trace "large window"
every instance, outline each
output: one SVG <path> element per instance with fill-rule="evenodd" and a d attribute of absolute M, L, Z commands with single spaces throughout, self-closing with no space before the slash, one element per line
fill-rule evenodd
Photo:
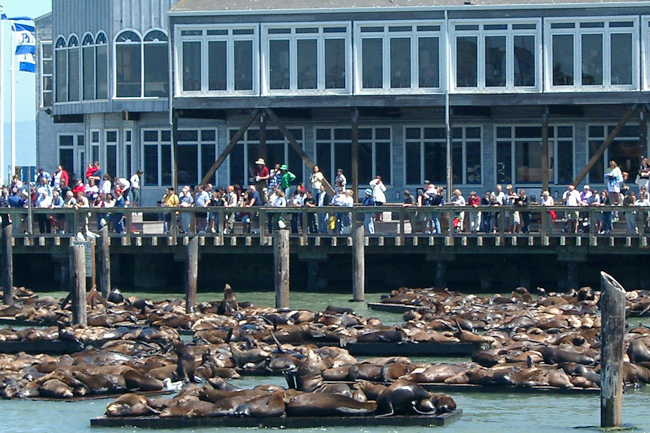
<path fill-rule="evenodd" d="M 82 48 L 81 52 L 82 56 L 82 100 L 108 99 L 107 86 L 107 40 L 104 33 L 100 32 L 95 39 L 92 34 L 86 34 L 82 41 Z"/>
<path fill-rule="evenodd" d="M 405 183 L 409 185 L 421 185 L 425 180 L 442 184 L 446 183 L 446 166 L 447 150 L 446 131 L 445 127 L 410 126 L 405 128 Z M 452 143 L 453 183 L 458 184 L 473 185 L 482 184 L 481 157 L 482 153 L 482 128 L 477 126 L 465 126 L 452 128 Z"/>
<path fill-rule="evenodd" d="M 68 101 L 80 101 L 80 50 L 78 38 L 74 35 L 71 35 L 68 41 Z"/>
<path fill-rule="evenodd" d="M 171 131 L 167 129 L 142 129 L 142 154 L 144 178 L 144 186 L 169 186 L 172 180 L 171 137 Z"/>
<path fill-rule="evenodd" d="M 96 80 L 95 83 L 96 99 L 108 99 L 108 44 L 106 36 L 103 32 L 100 32 L 95 39 L 95 55 L 96 63 L 95 76 Z"/>
<path fill-rule="evenodd" d="M 258 52 L 257 27 L 216 26 L 205 29 L 183 28 L 178 32 L 179 47 L 181 54 L 178 74 L 181 92 L 188 94 L 196 93 L 225 95 L 232 94 L 242 94 L 249 95 L 258 93 Z"/>
<path fill-rule="evenodd" d="M 61 165 L 72 176 L 83 177 L 85 172 L 84 161 L 84 134 L 63 134 L 58 136 L 57 145 L 58 143 L 58 159 L 57 164 Z"/>
<path fill-rule="evenodd" d="M 178 165 L 178 183 L 191 185 L 200 183 L 204 174 L 208 171 L 215 159 L 216 149 L 216 130 L 212 129 L 196 129 L 186 130 L 182 129 L 178 131 L 178 153 L 177 157 Z"/>
<path fill-rule="evenodd" d="M 501 90 L 532 89 L 539 89 L 538 71 L 541 60 L 539 56 L 540 48 L 540 26 L 539 21 L 502 23 L 494 22 L 477 24 L 459 21 L 452 24 L 453 63 L 455 88 L 464 90 L 487 89 Z"/>
<path fill-rule="evenodd" d="M 229 155 L 230 179 L 233 184 L 247 185 L 251 180 L 251 173 L 256 167 L 254 163 L 259 156 L 259 129 L 249 128 Z M 268 128 L 266 132 L 266 163 L 271 169 L 276 164 L 287 164 L 290 171 L 296 175 L 296 182 L 303 180 L 304 164 L 300 156 L 292 148 L 288 141 L 278 129 Z M 287 128 L 301 146 L 303 139 L 303 128 Z M 237 129 L 229 129 L 229 141 L 237 133 Z"/>
<path fill-rule="evenodd" d="M 392 182 L 392 131 L 390 127 L 359 127 L 359 156 L 358 175 L 360 184 L 367 184 L 378 175 L 382 176 L 382 181 L 389 186 Z M 321 170 L 330 181 L 334 180 L 337 168 L 342 168 L 346 177 L 351 181 L 351 144 L 352 132 L 350 128 L 331 127 L 325 128 L 320 127 L 315 129 L 316 139 L 316 162 Z"/>
<path fill-rule="evenodd" d="M 605 183 L 604 173 L 608 166 L 610 160 L 614 160 L 623 172 L 627 172 L 629 182 L 634 182 L 638 173 L 639 161 L 639 133 L 638 126 L 629 125 L 623 128 L 614 140 L 612 144 L 608 147 L 589 172 L 589 183 L 600 184 Z M 591 158 L 603 143 L 607 137 L 614 129 L 616 125 L 604 125 L 588 125 L 587 129 L 588 157 Z"/>
<path fill-rule="evenodd" d="M 538 126 L 496 126 L 496 181 L 503 184 L 514 183 L 519 184 L 532 183 L 537 184 L 542 182 L 542 162 L 543 158 L 541 142 L 542 128 Z M 574 141 L 574 127 L 569 125 L 548 127 L 548 153 L 549 181 L 558 184 L 568 184 L 573 181 Z"/>
<path fill-rule="evenodd" d="M 67 45 L 66 40 L 62 37 L 58 37 L 55 46 L 55 79 L 56 91 L 55 98 L 56 102 L 68 102 L 68 85 L 67 62 Z"/>
<path fill-rule="evenodd" d="M 41 81 L 41 96 L 40 107 L 51 107 L 53 102 L 53 47 L 51 41 L 42 41 L 40 44 L 40 69 Z"/>
<path fill-rule="evenodd" d="M 365 23 L 357 26 L 355 36 L 357 44 L 357 76 L 358 88 L 362 91 L 373 92 L 380 89 L 398 92 L 411 91 L 419 89 L 439 89 L 441 85 L 441 28 L 441 24 L 409 24 L 395 23 L 387 24 L 379 23 L 373 24 Z"/>
<path fill-rule="evenodd" d="M 83 58 L 82 62 L 83 72 L 82 76 L 83 78 L 83 100 L 91 100 L 95 99 L 95 73 L 96 63 L 94 42 L 94 38 L 92 34 L 86 34 L 82 41 L 82 54 Z"/>
<path fill-rule="evenodd" d="M 167 97 L 169 92 L 168 85 L 169 78 L 168 63 L 168 37 L 162 30 L 151 30 L 142 39 L 136 31 L 127 30 L 120 33 L 117 37 L 115 43 L 116 73 L 116 97 L 120 98 L 125 97 L 137 98 L 148 97 Z"/>
<path fill-rule="evenodd" d="M 303 27 L 270 25 L 263 28 L 265 41 L 263 58 L 267 59 L 265 66 L 265 91 L 271 92 L 280 91 L 304 92 L 308 93 L 315 91 L 334 93 L 350 93 L 350 29 L 349 24 L 333 23 L 327 26 L 319 25 L 308 26 Z"/>
<path fill-rule="evenodd" d="M 582 20 L 578 19 L 546 22 L 547 45 L 549 49 L 549 57 L 547 77 L 549 87 L 555 90 L 572 90 L 576 88 L 623 89 L 638 88 L 638 46 L 638 19 L 629 17 L 623 17 L 614 19 Z"/>

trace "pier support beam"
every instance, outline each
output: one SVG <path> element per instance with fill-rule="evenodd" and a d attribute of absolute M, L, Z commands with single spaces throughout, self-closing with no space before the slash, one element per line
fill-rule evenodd
<path fill-rule="evenodd" d="M 353 237 L 353 300 L 355 302 L 363 302 L 365 295 L 365 240 L 364 225 L 354 221 L 352 223 L 356 225 L 354 230 Z"/>
<path fill-rule="evenodd" d="M 99 271 L 98 286 L 100 294 L 106 299 L 109 295 L 111 290 L 111 280 L 110 249 L 110 242 L 108 228 L 109 227 L 105 226 L 99 230 L 98 244 L 99 250 Z"/>
<path fill-rule="evenodd" d="M 275 292 L 276 308 L 289 308 L 290 280 L 290 254 L 289 231 L 285 229 L 280 229 L 273 232 L 274 263 L 275 275 Z"/>
<path fill-rule="evenodd" d="M 12 225 L 10 224 L 3 228 L 2 233 L 2 269 L 3 301 L 4 305 L 13 305 L 13 258 L 12 235 Z"/>
<path fill-rule="evenodd" d="M 623 371 L 623 359 L 625 328 L 625 309 L 626 301 L 625 290 L 613 277 L 601 271 L 601 296 L 600 305 L 602 322 L 601 333 L 601 428 L 618 427 L 622 425 Z"/>
<path fill-rule="evenodd" d="M 198 270 L 198 256 L 199 236 L 195 236 L 189 239 L 186 251 L 186 256 L 185 289 L 186 313 L 193 313 L 196 303 L 197 290 Z"/>
<path fill-rule="evenodd" d="M 86 276 L 85 253 L 85 249 L 83 245 L 73 245 L 69 247 L 70 255 L 70 274 L 71 278 L 70 290 L 72 310 L 72 324 L 87 325 L 86 300 Z"/>

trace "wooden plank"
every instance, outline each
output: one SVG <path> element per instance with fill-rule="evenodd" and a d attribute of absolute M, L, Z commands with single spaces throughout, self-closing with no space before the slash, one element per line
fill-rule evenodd
<path fill-rule="evenodd" d="M 158 429 L 182 429 L 189 428 L 210 427 L 285 428 L 290 428 L 349 427 L 388 426 L 442 426 L 447 425 L 459 419 L 462 415 L 462 410 L 458 409 L 449 413 L 431 416 L 387 416 L 383 417 L 369 416 L 296 417 L 290 417 L 284 416 L 275 418 L 225 417 L 219 418 L 213 417 L 177 418 L 143 417 L 119 417 L 109 418 L 104 416 L 91 419 L 91 427 L 132 427 Z"/>

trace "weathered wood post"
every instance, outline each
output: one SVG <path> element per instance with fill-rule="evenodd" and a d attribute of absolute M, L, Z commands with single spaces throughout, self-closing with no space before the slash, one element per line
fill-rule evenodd
<path fill-rule="evenodd" d="M 3 292 L 3 301 L 4 305 L 13 305 L 13 268 L 12 235 L 12 225 L 10 224 L 2 229 L 2 262 L 3 272 L 2 276 Z"/>
<path fill-rule="evenodd" d="M 86 276 L 85 249 L 84 245 L 72 245 L 69 247 L 70 255 L 70 296 L 72 303 L 72 324 L 87 325 L 86 302 Z"/>
<path fill-rule="evenodd" d="M 111 290 L 110 259 L 110 242 L 108 228 L 109 227 L 105 226 L 98 231 L 100 235 L 98 239 L 99 253 L 99 279 L 98 283 L 100 294 L 106 299 L 109 295 Z"/>
<path fill-rule="evenodd" d="M 612 277 L 605 272 L 601 272 L 601 294 L 600 305 L 602 325 L 601 332 L 601 427 L 616 427 L 622 425 L 623 359 L 625 328 L 625 312 L 626 298 L 625 289 Z"/>
<path fill-rule="evenodd" d="M 189 313 L 193 312 L 196 304 L 198 271 L 198 256 L 199 236 L 194 236 L 189 239 L 186 251 L 185 294 L 186 308 L 186 312 Z"/>
<path fill-rule="evenodd" d="M 352 256 L 353 260 L 353 302 L 363 302 L 365 295 L 365 229 L 364 224 L 360 224 L 357 222 L 355 217 L 352 222 L 354 228 L 353 237 L 353 252 Z"/>
<path fill-rule="evenodd" d="M 289 231 L 285 229 L 276 229 L 273 233 L 274 262 L 275 272 L 275 292 L 276 308 L 289 308 L 290 280 L 290 254 Z"/>

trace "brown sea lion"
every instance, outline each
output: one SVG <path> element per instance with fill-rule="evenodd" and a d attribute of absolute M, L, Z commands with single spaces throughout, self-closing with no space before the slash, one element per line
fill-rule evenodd
<path fill-rule="evenodd" d="M 286 405 L 286 412 L 288 416 L 294 416 L 298 417 L 305 416 L 313 417 L 326 416 L 365 416 L 374 414 L 377 406 L 374 402 L 361 402 L 349 397 L 339 395 L 323 393 L 304 393 L 292 398 Z"/>
<path fill-rule="evenodd" d="M 130 393 L 132 394 L 126 394 L 119 397 L 107 406 L 106 415 L 110 417 L 129 416 L 143 416 L 160 413 L 159 411 L 152 408 L 149 403 L 146 397 Z"/>
<path fill-rule="evenodd" d="M 72 398 L 74 394 L 72 389 L 67 385 L 61 381 L 57 379 L 50 379 L 45 382 L 40 386 L 39 391 L 39 395 L 43 397 L 56 398 Z"/>
<path fill-rule="evenodd" d="M 176 369 L 176 375 L 178 379 L 187 382 L 195 382 L 195 371 L 196 367 L 195 362 L 195 355 L 192 347 L 184 344 L 179 340 L 175 340 L 172 345 L 177 356 Z"/>
<path fill-rule="evenodd" d="M 128 369 L 121 373 L 124 378 L 125 382 L 128 389 L 138 389 L 144 391 L 157 391 L 163 389 L 164 385 L 162 381 L 151 377 L 147 375 L 142 374 L 136 370 L 132 369 Z"/>
<path fill-rule="evenodd" d="M 403 380 L 397 380 L 383 391 L 377 398 L 377 416 L 408 415 L 419 414 L 418 404 L 422 400 L 426 400 L 430 398 L 430 394 L 414 382 Z"/>
<path fill-rule="evenodd" d="M 284 394 L 284 391 L 277 391 L 270 395 L 257 397 L 239 405 L 234 411 L 235 415 L 242 416 L 248 416 L 258 418 L 279 417 L 283 415 L 285 411 L 285 406 L 283 398 Z"/>

